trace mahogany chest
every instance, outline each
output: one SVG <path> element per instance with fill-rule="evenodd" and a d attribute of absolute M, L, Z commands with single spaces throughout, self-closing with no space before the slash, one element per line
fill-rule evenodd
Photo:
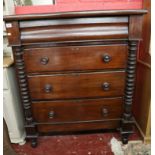
<path fill-rule="evenodd" d="M 114 11 L 99 11 L 73 12 L 50 14 L 37 14 L 25 15 L 7 16 L 3 19 L 5 20 L 9 43 L 13 50 L 16 67 L 17 78 L 19 85 L 22 105 L 25 116 L 25 126 L 27 138 L 31 139 L 33 147 L 37 146 L 37 137 L 43 133 L 67 132 L 95 130 L 102 129 L 119 129 L 122 136 L 123 143 L 127 143 L 129 134 L 133 132 L 132 128 L 134 121 L 132 114 L 132 106 L 135 83 L 136 61 L 136 57 L 139 40 L 141 39 L 142 21 L 142 16 L 147 10 L 118 10 Z"/>

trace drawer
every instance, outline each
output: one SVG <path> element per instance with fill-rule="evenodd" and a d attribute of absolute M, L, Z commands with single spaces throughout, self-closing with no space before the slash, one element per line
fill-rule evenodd
<path fill-rule="evenodd" d="M 54 124 L 50 125 L 52 124 L 38 124 L 37 127 L 38 132 L 45 133 L 50 132 L 52 133 L 57 132 L 55 133 L 60 132 L 68 132 L 72 131 L 73 132 L 88 131 L 108 129 L 115 129 L 120 127 L 120 120 L 114 120 L 112 121 L 106 121 L 92 122 L 76 123 L 68 123 Z"/>
<path fill-rule="evenodd" d="M 60 74 L 47 75 L 29 76 L 28 77 L 28 81 L 31 98 L 33 100 L 39 99 L 43 100 L 48 99 L 57 99 L 78 98 L 99 97 L 116 96 L 120 96 L 124 95 L 125 77 L 125 72 L 121 71 L 123 72 L 101 72 L 81 73 Z"/>
<path fill-rule="evenodd" d="M 126 66 L 127 56 L 128 50 L 127 45 L 107 45 L 105 46 L 82 46 L 62 47 L 41 48 L 34 49 L 30 49 L 24 50 L 24 57 L 26 70 L 28 73 L 37 72 L 54 71 L 58 71 L 89 70 L 97 70 L 106 69 L 125 68 Z"/>
<path fill-rule="evenodd" d="M 129 20 L 127 15 L 125 16 L 109 16 L 103 15 L 102 18 L 99 14 L 95 17 L 72 17 L 51 19 L 51 17 L 48 18 L 50 19 L 37 19 L 33 20 L 29 19 L 25 20 L 20 20 L 19 22 L 21 43 L 23 44 L 44 43 L 65 42 L 75 42 L 93 40 L 114 39 L 128 39 L 129 33 Z"/>
<path fill-rule="evenodd" d="M 61 123 L 68 122 L 78 122 L 91 121 L 102 120 L 117 119 L 121 118 L 123 107 L 123 99 L 121 98 L 114 98 L 112 99 L 90 99 L 82 100 L 62 101 L 52 101 L 44 102 L 46 101 L 40 102 L 34 102 L 32 105 L 33 115 L 35 119 L 38 123 L 53 123 L 57 122 Z"/>

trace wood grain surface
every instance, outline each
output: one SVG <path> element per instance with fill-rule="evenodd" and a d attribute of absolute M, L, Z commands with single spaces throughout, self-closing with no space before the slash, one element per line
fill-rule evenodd
<path fill-rule="evenodd" d="M 32 107 L 35 120 L 40 123 L 45 123 L 50 122 L 48 123 L 61 122 L 73 122 L 80 121 L 99 120 L 116 119 L 120 118 L 123 110 L 123 99 L 121 98 L 110 98 L 108 99 L 93 99 L 81 100 L 61 101 L 37 102 L 33 102 Z"/>
<path fill-rule="evenodd" d="M 41 48 L 35 48 L 24 50 L 24 58 L 26 70 L 28 73 L 52 71 L 70 71 L 91 70 L 112 69 L 117 69 L 125 68 L 127 63 L 126 64 L 128 50 L 128 46 L 126 45 L 107 45 L 103 46 L 75 46 L 61 47 Z"/>
<path fill-rule="evenodd" d="M 39 100 L 52 99 L 57 99 L 78 98 L 82 98 L 97 97 L 120 96 L 124 95 L 125 76 L 125 72 L 121 71 L 123 72 L 111 72 L 83 73 L 62 74 L 54 75 L 50 75 L 30 76 L 28 77 L 28 81 L 31 98 L 32 100 L 41 99 Z M 109 83 L 109 89 L 104 91 L 103 87 L 104 82 L 105 83 Z"/>

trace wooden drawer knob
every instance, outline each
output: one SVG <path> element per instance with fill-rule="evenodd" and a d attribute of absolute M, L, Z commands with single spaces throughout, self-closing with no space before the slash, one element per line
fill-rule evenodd
<path fill-rule="evenodd" d="M 53 112 L 55 111 L 50 111 L 48 114 L 48 118 L 50 119 L 54 118 L 55 113 Z"/>
<path fill-rule="evenodd" d="M 40 59 L 40 63 L 44 65 L 48 64 L 49 60 L 49 58 L 48 57 L 44 57 Z"/>
<path fill-rule="evenodd" d="M 53 92 L 52 91 L 53 89 L 51 85 L 50 84 L 46 84 L 44 87 L 44 91 L 47 93 Z"/>
<path fill-rule="evenodd" d="M 102 58 L 105 63 L 107 63 L 111 61 L 111 56 L 107 54 L 104 54 Z"/>
<path fill-rule="evenodd" d="M 108 116 L 109 112 L 107 108 L 103 108 L 102 111 L 102 113 L 104 117 Z"/>
<path fill-rule="evenodd" d="M 110 89 L 110 84 L 108 82 L 104 82 L 102 85 L 103 90 L 107 91 L 108 90 Z"/>

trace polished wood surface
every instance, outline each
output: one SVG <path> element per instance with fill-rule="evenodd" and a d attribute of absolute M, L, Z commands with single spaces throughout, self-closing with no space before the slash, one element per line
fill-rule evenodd
<path fill-rule="evenodd" d="M 11 46 L 15 45 L 16 46 L 21 44 L 20 35 L 19 27 L 19 23 L 16 21 L 11 21 L 13 22 L 6 23 L 7 36 L 10 47 Z"/>
<path fill-rule="evenodd" d="M 131 15 L 139 15 L 147 13 L 147 10 L 103 10 L 99 11 L 89 11 L 73 12 L 63 12 L 59 13 L 43 14 L 33 14 L 21 15 L 5 16 L 4 19 L 5 21 L 22 20 L 26 20 L 43 19 L 55 19 L 64 18 L 81 17 L 95 17 L 110 16 L 114 16 Z"/>
<path fill-rule="evenodd" d="M 148 13 L 143 16 L 142 31 L 142 39 L 140 43 L 140 48 L 138 54 L 138 59 L 141 60 L 146 63 L 150 66 L 151 66 L 151 52 L 150 48 L 151 32 L 151 0 L 143 0 L 143 8 L 148 10 Z"/>
<path fill-rule="evenodd" d="M 73 41 L 97 39 L 105 39 L 124 38 L 122 39 L 128 38 L 128 18 L 129 17 L 126 16 L 122 17 L 110 17 L 90 18 L 81 18 L 63 19 L 39 20 L 31 21 L 33 20 L 27 21 L 22 21 L 19 23 L 21 35 L 21 40 L 22 44 L 35 43 L 49 42 L 58 41 Z"/>
<path fill-rule="evenodd" d="M 147 135 L 147 125 L 149 121 L 149 114 L 151 105 L 151 68 L 143 64 L 138 62 L 137 67 L 137 81 L 136 79 L 137 84 L 135 92 L 135 101 L 133 107 L 133 109 L 134 115 L 139 127 L 142 132 L 142 136 L 144 137 L 144 141 L 146 136 L 150 137 L 152 135 Z M 151 129 L 152 128 L 148 129 L 151 130 Z M 141 76 L 142 75 L 144 76 Z"/>
<path fill-rule="evenodd" d="M 141 25 L 142 25 L 142 16 L 138 15 L 140 16 L 134 15 L 132 16 L 130 16 L 129 21 L 130 24 L 129 29 L 129 40 L 141 40 L 142 36 L 141 31 L 142 33 L 142 26 L 138 26 Z M 137 24 L 134 24 L 135 23 Z"/>
<path fill-rule="evenodd" d="M 45 124 L 38 124 L 37 127 L 38 131 L 41 132 L 45 133 L 50 132 L 64 132 L 75 131 L 73 132 L 80 131 L 86 131 L 102 129 L 114 129 L 119 127 L 120 125 L 120 120 L 114 120 L 112 121 L 106 121 L 94 122 L 76 123 L 60 124 L 53 125 Z"/>
<path fill-rule="evenodd" d="M 82 100 L 62 101 L 37 102 L 33 102 L 32 107 L 35 120 L 40 123 L 45 123 L 50 122 L 48 123 L 61 122 L 70 122 L 98 120 L 119 119 L 121 118 L 121 116 L 123 109 L 123 99 L 121 98 L 113 98 L 111 99 L 92 99 Z"/>
<path fill-rule="evenodd" d="M 31 98 L 32 100 L 41 99 L 57 99 L 78 98 L 98 97 L 119 96 L 125 95 L 124 94 L 125 76 L 125 72 L 121 71 L 122 72 L 106 72 L 86 73 L 78 73 L 51 75 L 29 76 L 28 79 L 29 87 Z M 105 82 L 109 83 L 109 88 L 108 90 L 104 90 L 103 86 Z M 45 88 L 49 86 L 51 88 Z M 50 89 L 49 91 L 45 89 Z"/>
<path fill-rule="evenodd" d="M 31 20 L 21 21 L 19 22 L 20 28 L 24 30 L 30 28 L 35 28 L 36 26 L 41 27 L 51 27 L 55 28 L 56 26 L 60 26 L 69 25 L 67 26 L 83 25 L 88 26 L 88 24 L 98 24 L 96 25 L 103 24 L 103 25 L 110 24 L 108 25 L 118 24 L 122 25 L 128 22 L 128 16 L 115 17 L 111 16 L 113 17 L 107 16 L 103 16 L 105 17 L 98 17 L 94 18 L 88 17 L 82 18 L 84 17 L 75 18 L 71 18 L 63 19 L 65 18 L 55 19 L 45 19 L 35 20 Z M 74 19 L 74 23 L 73 21 Z"/>
<path fill-rule="evenodd" d="M 135 17 L 148 12 L 145 10 L 118 10 L 112 11 L 114 10 L 108 11 L 97 11 L 75 12 L 71 12 L 51 14 L 22 15 L 10 16 L 3 17 L 6 22 L 6 26 L 12 24 L 12 27 L 6 27 L 7 31 L 12 34 L 8 37 L 10 46 L 21 44 L 24 45 L 49 42 L 58 41 L 73 41 L 103 39 L 128 39 L 129 35 L 128 34 L 128 14 Z M 20 33 L 14 34 L 13 29 L 18 30 L 18 27 L 20 27 Z M 16 20 L 20 22 L 15 22 L 17 26 L 13 25 Z M 47 25 L 42 23 L 44 19 Z M 17 40 L 22 42 L 17 43 Z M 131 29 L 131 31 L 133 30 L 135 29 Z"/>
<path fill-rule="evenodd" d="M 151 1 L 149 0 L 143 0 L 143 8 L 148 10 L 148 13 L 144 15 L 143 19 L 142 28 L 142 39 L 140 42 L 138 54 L 137 63 L 136 82 L 136 86 L 134 98 L 133 109 L 133 113 L 138 127 L 143 138 L 144 142 L 151 142 L 151 126 L 150 124 L 151 120 L 150 116 L 151 102 L 151 50 L 150 46 L 151 26 Z"/>
<path fill-rule="evenodd" d="M 102 46 L 78 46 L 62 47 L 42 48 L 35 48 L 24 50 L 24 56 L 26 71 L 29 73 L 37 72 L 56 71 L 72 71 L 77 70 L 75 71 L 86 70 L 97 70 L 108 69 L 125 68 L 126 66 L 127 55 L 128 49 L 127 45 L 106 45 Z"/>
<path fill-rule="evenodd" d="M 27 134 L 27 138 L 31 139 L 31 144 L 34 148 L 37 144 L 37 138 L 40 132 L 69 131 L 120 128 L 120 133 L 124 144 L 128 142 L 128 137 L 133 131 L 133 125 L 134 121 L 132 113 L 132 107 L 135 84 L 136 62 L 136 58 L 139 40 L 141 39 L 141 30 L 142 15 L 148 12 L 145 10 L 115 10 L 111 11 L 97 11 L 75 12 L 48 14 L 8 16 L 4 18 L 7 26 L 7 31 L 11 32 L 9 42 L 13 49 L 17 74 L 25 117 L 25 126 Z M 15 28 L 19 33 L 11 33 Z M 17 25 L 13 25 L 14 21 Z M 8 24 L 12 24 L 12 27 Z"/>

